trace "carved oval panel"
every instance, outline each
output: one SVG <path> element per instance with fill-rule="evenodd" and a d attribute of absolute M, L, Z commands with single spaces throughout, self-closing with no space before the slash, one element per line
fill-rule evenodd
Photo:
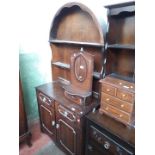
<path fill-rule="evenodd" d="M 74 62 L 74 73 L 77 80 L 82 82 L 83 81 L 86 79 L 87 73 L 87 65 L 86 60 L 80 53 L 79 57 L 78 55 Z"/>

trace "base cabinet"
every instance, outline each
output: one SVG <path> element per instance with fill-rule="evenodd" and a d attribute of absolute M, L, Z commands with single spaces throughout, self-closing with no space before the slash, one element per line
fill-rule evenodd
<path fill-rule="evenodd" d="M 36 88 L 38 102 L 38 106 L 40 118 L 41 130 L 49 135 L 52 139 L 58 146 L 60 148 L 68 155 L 84 155 L 85 145 L 85 115 L 92 110 L 93 110 L 94 107 L 98 106 L 98 102 L 96 100 L 91 102 L 93 103 L 91 104 L 85 108 L 83 108 L 80 106 L 66 99 L 64 95 L 63 89 L 55 82 L 56 83 L 53 83 L 45 84 Z"/>

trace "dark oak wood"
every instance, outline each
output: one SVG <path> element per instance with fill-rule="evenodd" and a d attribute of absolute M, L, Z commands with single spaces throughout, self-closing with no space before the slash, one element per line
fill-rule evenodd
<path fill-rule="evenodd" d="M 24 105 L 24 101 L 22 89 L 22 83 L 21 85 L 20 75 L 19 78 L 19 143 L 24 142 L 22 141 L 26 141 L 29 146 L 33 145 L 31 143 L 31 133 L 28 129 L 27 118 Z"/>
<path fill-rule="evenodd" d="M 95 108 L 99 106 L 99 101 L 93 98 L 91 102 L 93 102 L 88 106 L 81 106 L 72 102 L 72 101 L 68 100 L 64 95 L 64 91 L 59 81 L 53 81 L 55 82 L 45 84 L 37 87 L 36 88 L 40 118 L 41 126 L 42 131 L 48 134 L 56 143 L 62 150 L 68 154 L 84 155 L 85 143 L 85 115 L 91 111 Z M 41 107 L 44 106 L 44 108 Z M 54 122 L 56 123 L 51 123 Z"/>
<path fill-rule="evenodd" d="M 83 48 L 85 52 L 87 52 L 93 55 L 94 55 L 94 73 L 93 80 L 94 80 L 92 88 L 94 92 L 98 93 L 99 91 L 97 82 L 101 77 L 102 79 L 103 69 L 102 62 L 105 42 L 105 38 L 107 29 L 104 14 L 101 14 L 100 17 L 96 15 L 96 11 L 90 9 L 81 3 L 74 2 L 72 3 L 68 3 L 61 7 L 57 12 L 53 20 L 50 31 L 49 41 L 52 52 L 52 66 L 51 66 L 53 74 L 52 75 L 52 80 L 56 80 L 60 77 L 65 79 L 69 81 L 71 81 L 70 77 L 72 68 L 71 67 L 71 63 L 70 59 L 73 54 L 78 54 L 81 48 Z"/>
<path fill-rule="evenodd" d="M 97 111 L 95 112 L 89 113 L 87 116 L 87 121 L 86 140 L 86 150 L 85 154 L 88 155 L 92 154 L 93 155 L 133 155 L 135 150 L 134 146 L 135 144 L 135 130 L 134 126 L 126 126 L 121 123 L 118 122 L 104 114 L 102 115 Z"/>

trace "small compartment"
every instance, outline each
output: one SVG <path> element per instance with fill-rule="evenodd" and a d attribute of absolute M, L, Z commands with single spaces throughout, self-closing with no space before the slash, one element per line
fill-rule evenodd
<path fill-rule="evenodd" d="M 101 99 L 101 104 L 105 102 L 106 103 L 111 105 L 117 108 L 126 112 L 131 113 L 133 109 L 133 105 L 127 102 L 123 101 L 120 100 L 107 94 L 103 93 L 102 92 Z"/>
<path fill-rule="evenodd" d="M 121 90 L 117 90 L 116 96 L 120 99 L 128 102 L 133 103 L 134 101 L 134 94 L 132 93 L 126 92 L 128 91 Z"/>
<path fill-rule="evenodd" d="M 103 105 L 102 103 L 102 109 L 100 109 L 101 113 L 102 111 L 108 115 L 109 115 L 121 121 L 125 122 L 130 123 L 130 115 L 129 114 L 118 109 L 113 106 L 109 105 L 104 103 Z"/>
<path fill-rule="evenodd" d="M 49 106 L 52 106 L 53 108 L 54 104 L 54 100 L 50 98 L 43 94 L 44 93 L 39 92 L 38 95 L 40 101 L 45 104 Z"/>
<path fill-rule="evenodd" d="M 116 49 L 114 50 L 108 49 L 107 59 L 106 68 L 106 75 L 112 74 L 111 75 L 121 79 L 126 80 L 132 82 L 136 81 L 135 80 L 135 52 L 132 50 Z"/>
<path fill-rule="evenodd" d="M 108 85 L 104 83 L 102 85 L 102 91 L 108 94 L 115 96 L 116 94 L 116 88 L 112 86 Z"/>

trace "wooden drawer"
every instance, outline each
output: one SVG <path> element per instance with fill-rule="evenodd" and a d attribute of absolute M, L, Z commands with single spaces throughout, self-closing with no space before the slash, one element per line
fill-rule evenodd
<path fill-rule="evenodd" d="M 60 115 L 61 115 L 71 122 L 75 122 L 76 120 L 76 116 L 71 112 L 64 107 L 60 105 L 58 105 L 58 111 Z"/>
<path fill-rule="evenodd" d="M 104 103 L 110 104 L 111 105 L 117 108 L 126 112 L 131 113 L 133 109 L 133 104 L 131 104 L 129 103 L 116 98 L 117 97 L 113 97 L 109 95 L 102 92 L 101 97 L 101 104 Z"/>
<path fill-rule="evenodd" d="M 130 120 L 131 116 L 131 115 L 116 108 L 115 107 L 105 103 L 104 102 L 101 106 L 100 110 L 101 114 L 103 112 L 112 117 L 126 123 L 130 123 L 131 119 Z"/>
<path fill-rule="evenodd" d="M 134 94 L 120 89 L 118 89 L 116 93 L 116 95 L 119 99 L 132 103 L 134 103 Z"/>
<path fill-rule="evenodd" d="M 55 107 L 54 106 L 54 100 L 50 98 L 43 94 L 44 93 L 39 92 L 38 95 L 39 100 L 43 103 L 49 106 Z"/>
<path fill-rule="evenodd" d="M 112 86 L 108 85 L 104 83 L 102 86 L 102 91 L 108 94 L 115 96 L 116 94 L 116 88 Z"/>

